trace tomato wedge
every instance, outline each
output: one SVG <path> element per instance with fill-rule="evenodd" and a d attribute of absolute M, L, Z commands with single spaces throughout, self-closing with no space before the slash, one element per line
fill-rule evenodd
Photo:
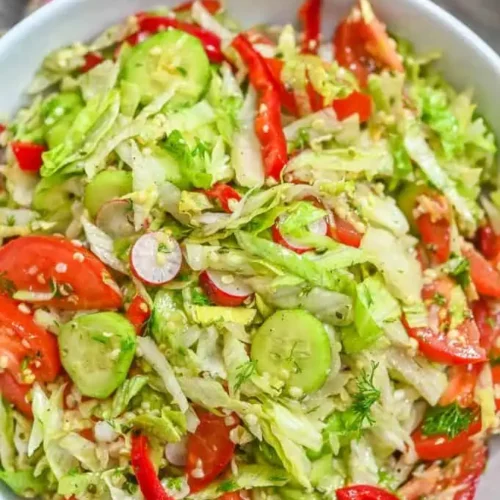
<path fill-rule="evenodd" d="M 460 456 L 446 465 L 443 471 L 442 478 L 437 487 L 437 491 L 442 492 L 445 498 L 448 491 L 453 495 L 453 500 L 474 500 L 480 477 L 486 465 L 487 457 L 487 449 L 484 443 L 480 442 L 471 446 Z"/>
<path fill-rule="evenodd" d="M 478 229 L 477 239 L 478 247 L 480 251 L 485 258 L 489 260 L 494 259 L 500 252 L 500 236 L 495 233 L 490 224 L 482 227 Z"/>
<path fill-rule="evenodd" d="M 148 304 L 140 295 L 136 295 L 133 299 L 128 308 L 126 313 L 126 317 L 134 327 L 139 336 L 142 332 L 145 325 L 150 318 L 151 312 Z"/>
<path fill-rule="evenodd" d="M 235 445 L 230 438 L 230 431 L 238 425 L 239 421 L 238 417 L 234 414 L 228 417 L 220 417 L 207 411 L 201 411 L 197 414 L 201 421 L 194 434 L 190 434 L 188 439 L 186 471 L 191 493 L 199 491 L 210 483 L 225 470 L 234 455 Z"/>
<path fill-rule="evenodd" d="M 39 171 L 43 164 L 42 154 L 46 151 L 45 146 L 29 142 L 13 142 L 11 145 L 12 151 L 17 161 L 19 168 L 24 171 L 34 173 Z"/>
<path fill-rule="evenodd" d="M 398 497 L 378 487 L 366 485 L 356 485 L 340 489 L 335 492 L 337 500 L 398 500 Z"/>
<path fill-rule="evenodd" d="M 32 417 L 32 409 L 30 404 L 27 400 L 27 395 L 31 389 L 31 385 L 18 383 L 13 375 L 8 372 L 0 373 L 0 393 L 7 401 L 11 403 L 19 410 L 27 416 Z"/>
<path fill-rule="evenodd" d="M 20 309 L 17 302 L 3 295 L 0 295 L 0 355 L 19 359 L 25 363 L 37 380 L 44 382 L 52 382 L 58 375 L 61 367 L 56 337 L 40 327 L 35 323 L 31 314 L 27 314 Z M 16 370 L 16 362 L 10 364 L 5 368 L 15 376 L 21 376 Z"/>
<path fill-rule="evenodd" d="M 429 327 L 411 328 L 403 316 L 403 321 L 409 335 L 418 341 L 420 351 L 431 361 L 452 365 L 460 365 L 483 362 L 487 359 L 485 350 L 480 345 L 480 335 L 474 320 L 467 317 L 460 326 L 449 332 L 450 311 L 450 298 L 454 283 L 450 278 L 443 276 L 424 286 L 422 293 L 422 297 L 427 306 L 429 319 Z M 437 296 L 440 300 L 436 301 Z"/>
<path fill-rule="evenodd" d="M 17 290 L 48 293 L 54 291 L 51 287 L 57 286 L 57 291 L 51 299 L 39 303 L 67 310 L 116 309 L 122 306 L 122 297 L 119 289 L 102 262 L 88 250 L 67 240 L 52 236 L 26 236 L 11 241 L 4 246 L 0 248 L 0 271 L 6 279 L 10 280 Z"/>
<path fill-rule="evenodd" d="M 495 345 L 500 337 L 500 304 L 493 301 L 482 298 L 472 304 L 473 315 L 480 333 L 480 341 L 481 345 L 486 351 L 490 357 L 495 358 L 500 357 L 500 346 Z"/>
<path fill-rule="evenodd" d="M 357 231 L 353 224 L 346 220 L 334 214 L 334 225 L 329 225 L 328 230 L 328 235 L 332 238 L 341 243 L 348 246 L 359 248 L 362 240 L 363 235 Z"/>
<path fill-rule="evenodd" d="M 451 251 L 451 226 L 449 214 L 450 212 L 450 207 L 445 197 L 437 195 L 428 200 L 430 204 L 434 205 L 436 213 L 425 212 L 417 218 L 415 222 L 421 235 L 423 242 L 431 257 L 438 264 L 444 263 L 449 259 Z"/>
<path fill-rule="evenodd" d="M 449 405 L 455 402 L 462 407 L 469 407 L 473 405 L 474 401 L 474 392 L 482 365 L 480 364 L 473 365 L 453 366 L 448 371 L 449 383 L 447 389 L 440 399 L 439 404 L 443 406 Z"/>
<path fill-rule="evenodd" d="M 482 427 L 479 410 L 474 420 L 469 427 L 453 438 L 448 437 L 446 434 L 438 435 L 432 435 L 428 436 L 423 434 L 421 428 L 417 429 L 411 436 L 415 445 L 415 449 L 417 454 L 420 459 L 428 461 L 441 460 L 452 458 L 465 451 L 471 443 L 471 438 L 480 432 Z"/>
<path fill-rule="evenodd" d="M 387 68 L 403 73 L 404 68 L 400 57 L 396 50 L 394 42 L 388 36 L 385 25 L 376 18 L 367 0 L 360 0 L 359 5 L 356 5 L 350 15 L 338 25 L 333 41 L 335 48 L 335 56 L 338 63 L 354 73 L 363 88 L 367 85 L 369 75 L 379 68 Z"/>
<path fill-rule="evenodd" d="M 500 298 L 500 272 L 469 243 L 464 243 L 461 248 L 464 256 L 469 261 L 471 278 L 479 294 L 496 298 Z"/>

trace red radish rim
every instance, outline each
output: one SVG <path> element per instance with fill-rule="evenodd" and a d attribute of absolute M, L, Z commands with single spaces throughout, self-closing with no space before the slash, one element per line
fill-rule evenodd
<path fill-rule="evenodd" d="M 253 294 L 253 290 L 239 278 L 230 273 L 221 272 L 207 269 L 205 272 L 208 278 L 215 287 L 223 293 L 231 297 L 241 299 L 245 299 L 249 297 Z M 223 282 L 224 277 L 229 277 L 234 278 L 232 282 L 227 284 Z M 243 288 L 243 291 L 238 289 Z"/>
<path fill-rule="evenodd" d="M 148 233 L 140 237 L 133 246 L 130 253 L 130 264 L 133 274 L 144 283 L 154 286 L 159 286 L 171 282 L 179 274 L 182 264 L 182 251 L 177 241 L 172 237 L 161 232 Z M 141 262 L 154 261 L 153 269 L 162 269 L 170 276 L 166 279 L 156 280 L 151 280 L 149 275 L 147 278 L 136 265 Z M 158 252 L 159 247 L 162 243 L 167 245 L 171 245 L 170 254 L 175 256 L 175 260 L 168 258 L 163 266 L 157 264 Z M 164 269 L 168 266 L 172 266 L 172 269 Z"/>
<path fill-rule="evenodd" d="M 280 230 L 280 222 L 286 218 L 286 214 L 280 216 L 273 227 L 273 236 L 276 242 L 298 253 L 304 253 L 313 250 L 313 247 L 307 246 L 294 241 L 290 238 L 285 236 Z M 321 218 L 309 225 L 308 228 L 312 234 L 326 236 L 328 233 L 328 224 L 325 218 Z"/>

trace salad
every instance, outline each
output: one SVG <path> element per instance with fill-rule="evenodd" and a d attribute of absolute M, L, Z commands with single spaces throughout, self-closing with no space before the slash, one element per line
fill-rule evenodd
<path fill-rule="evenodd" d="M 500 388 L 500 203 L 495 138 L 475 108 L 471 92 L 456 93 L 432 67 L 439 54 L 417 55 L 407 40 L 391 37 L 366 0 L 360 0 L 332 32 L 320 35 L 321 0 L 306 0 L 298 14 L 301 27 L 261 25 L 245 31 L 216 0 L 204 0 L 135 14 L 88 44 L 77 43 L 48 55 L 32 83 L 29 105 L 2 126 L 0 234 L 0 479 L 19 496 L 70 500 L 211 500 L 403 500 L 432 499 L 472 500 L 487 458 L 486 439 L 499 430 Z"/>

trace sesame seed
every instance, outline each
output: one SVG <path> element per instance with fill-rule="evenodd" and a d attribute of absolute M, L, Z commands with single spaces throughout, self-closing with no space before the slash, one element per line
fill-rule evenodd
<path fill-rule="evenodd" d="M 235 417 L 229 416 L 227 417 L 225 417 L 224 422 L 227 427 L 233 426 L 236 422 L 234 418 Z"/>
<path fill-rule="evenodd" d="M 268 133 L 270 129 L 269 124 L 268 126 L 267 124 L 263 126 L 263 131 L 264 133 Z"/>
<path fill-rule="evenodd" d="M 18 310 L 24 314 L 30 314 L 31 312 L 31 310 L 26 304 L 22 303 L 18 305 Z"/>
<path fill-rule="evenodd" d="M 9 358 L 5 355 L 1 355 L 3 356 L 0 356 L 0 367 L 2 370 L 6 368 L 7 367 L 9 362 Z"/>
<path fill-rule="evenodd" d="M 64 115 L 64 108 L 60 106 L 54 110 L 54 115 L 58 117 L 60 117 Z"/>
<path fill-rule="evenodd" d="M 145 302 L 141 302 L 139 306 L 139 308 L 142 312 L 147 313 L 149 312 L 149 309 L 146 303 Z"/>
<path fill-rule="evenodd" d="M 29 348 L 31 347 L 29 343 L 26 339 L 22 339 L 21 344 L 21 345 L 27 349 L 31 349 Z"/>
<path fill-rule="evenodd" d="M 203 470 L 198 469 L 194 469 L 191 473 L 191 475 L 193 478 L 200 479 L 204 478 L 205 474 L 204 474 Z"/>
<path fill-rule="evenodd" d="M 222 276 L 221 280 L 223 284 L 232 284 L 235 280 L 234 276 L 230 275 L 226 275 Z"/>
<path fill-rule="evenodd" d="M 38 267 L 36 266 L 32 266 L 28 269 L 28 273 L 31 277 L 32 276 L 36 275 L 38 271 Z"/>
<path fill-rule="evenodd" d="M 83 243 L 81 241 L 74 239 L 75 240 L 71 240 L 72 244 L 77 247 L 83 247 Z"/>
<path fill-rule="evenodd" d="M 109 338 L 113 336 L 113 333 L 109 332 L 103 332 L 103 336 L 107 338 Z"/>
<path fill-rule="evenodd" d="M 63 263 L 57 263 L 55 267 L 55 271 L 60 274 L 66 273 L 68 269 L 68 268 L 67 264 Z"/>
<path fill-rule="evenodd" d="M 115 360 L 119 357 L 120 353 L 120 349 L 114 349 L 110 354 L 110 358 L 114 360 Z"/>
<path fill-rule="evenodd" d="M 82 253 L 78 252 L 77 252 L 73 254 L 73 259 L 77 261 L 78 262 L 82 263 L 85 259 L 84 255 Z"/>
<path fill-rule="evenodd" d="M 268 108 L 266 104 L 264 103 L 262 103 L 259 108 L 259 113 L 263 113 L 267 112 Z"/>

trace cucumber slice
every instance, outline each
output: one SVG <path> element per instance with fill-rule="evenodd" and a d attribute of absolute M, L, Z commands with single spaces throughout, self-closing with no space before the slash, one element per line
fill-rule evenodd
<path fill-rule="evenodd" d="M 257 312 L 256 309 L 251 309 L 236 307 L 201 306 L 196 305 L 191 307 L 190 311 L 194 322 L 204 326 L 211 325 L 215 323 L 220 323 L 231 322 L 241 324 L 245 326 L 250 324 L 255 318 Z"/>
<path fill-rule="evenodd" d="M 74 176 L 54 175 L 54 176 L 42 178 L 36 187 L 32 203 L 33 209 L 41 214 L 44 220 L 56 223 L 56 225 L 52 230 L 55 232 L 64 232 L 73 219 L 73 215 L 71 210 L 74 200 L 82 195 L 82 184 L 79 176 Z"/>
<path fill-rule="evenodd" d="M 62 364 L 70 377 L 84 396 L 101 399 L 109 397 L 125 380 L 134 357 L 137 343 L 134 327 L 122 316 L 113 312 L 104 312 L 80 316 L 62 326 L 58 339 Z"/>
<path fill-rule="evenodd" d="M 167 91 L 172 85 L 179 86 L 173 98 L 168 104 L 169 108 L 194 105 L 200 98 L 208 86 L 211 75 L 209 60 L 201 43 L 198 39 L 184 32 L 177 30 L 168 30 L 157 34 L 149 38 L 132 49 L 126 60 L 121 76 L 122 80 L 138 86 L 141 91 L 141 104 L 148 104 L 156 97 Z"/>
<path fill-rule="evenodd" d="M 332 361 L 329 337 L 322 323 L 309 313 L 302 310 L 282 310 L 275 313 L 265 321 L 252 339 L 251 357 L 256 363 L 257 370 L 262 374 L 267 372 L 273 377 L 284 381 L 288 389 L 299 388 L 305 393 L 312 393 L 321 388 L 327 379 Z"/>
<path fill-rule="evenodd" d="M 96 216 L 100 208 L 107 202 L 125 195 L 131 193 L 133 189 L 131 172 L 116 170 L 106 170 L 97 174 L 85 188 L 84 204 L 93 219 Z"/>

